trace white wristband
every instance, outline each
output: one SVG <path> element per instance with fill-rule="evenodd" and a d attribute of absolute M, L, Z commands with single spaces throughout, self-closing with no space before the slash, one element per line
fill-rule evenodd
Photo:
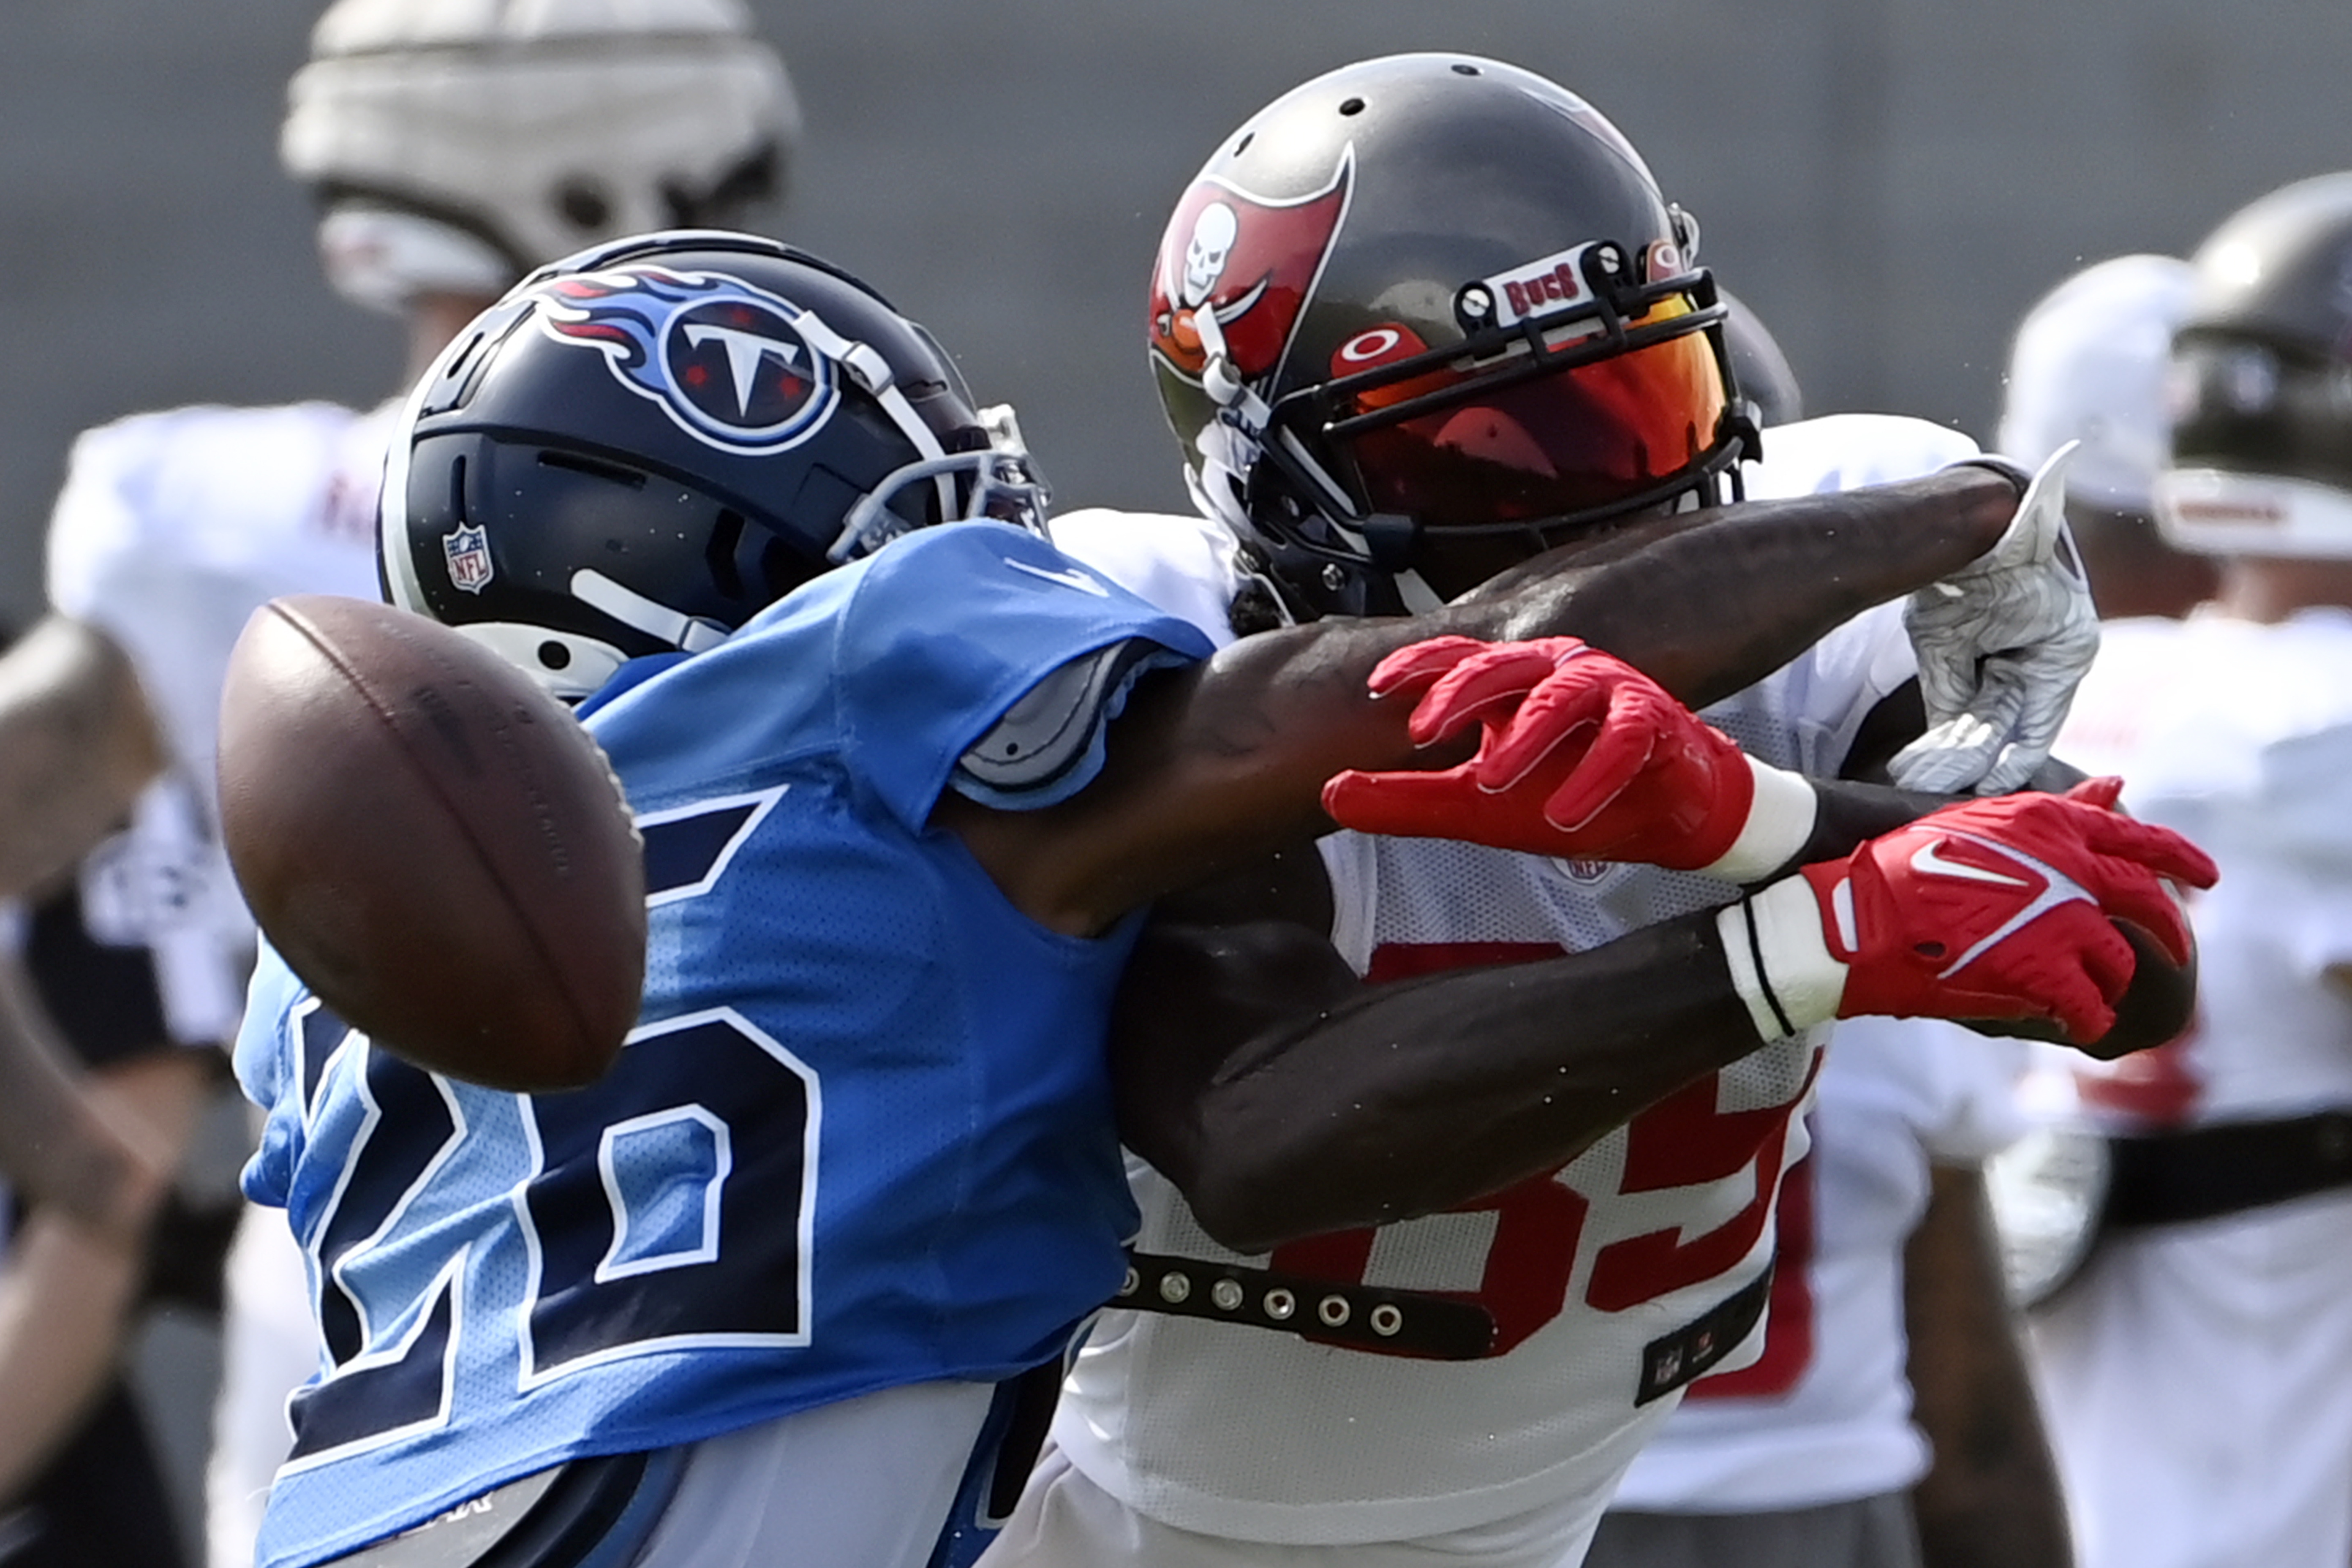
<path fill-rule="evenodd" d="M 1699 874 L 1738 883 L 1748 883 L 1787 864 L 1803 847 L 1813 831 L 1818 814 L 1818 796 L 1811 784 L 1801 775 L 1783 770 L 1742 753 L 1754 779 L 1754 794 L 1748 815 L 1732 846 L 1718 859 L 1699 869 Z"/>
<path fill-rule="evenodd" d="M 1769 1043 L 1837 1017 L 1848 966 L 1832 956 L 1823 934 L 1820 907 L 1811 884 L 1801 875 L 1781 879 L 1719 912 L 1717 922 L 1732 984 L 1748 1008 L 1762 1041 Z"/>

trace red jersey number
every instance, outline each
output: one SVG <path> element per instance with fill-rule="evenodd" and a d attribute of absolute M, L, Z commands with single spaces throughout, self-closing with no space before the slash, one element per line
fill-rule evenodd
<path fill-rule="evenodd" d="M 1622 1193 L 1640 1193 L 1717 1182 L 1748 1170 L 1755 1185 L 1755 1199 L 1723 1226 L 1687 1240 L 1674 1227 L 1613 1241 L 1597 1256 L 1585 1300 L 1597 1310 L 1619 1311 L 1713 1278 L 1745 1257 L 1770 1218 L 1791 1105 L 1726 1113 L 1715 1110 L 1717 1080 L 1711 1075 L 1641 1114 L 1631 1122 Z M 1590 1205 L 1583 1196 L 1547 1173 L 1460 1207 L 1459 1213 L 1493 1213 L 1498 1217 L 1477 1289 L 1435 1293 L 1484 1305 L 1496 1320 L 1497 1356 L 1523 1342 L 1564 1311 Z M 1366 981 L 1376 984 L 1457 968 L 1532 961 L 1566 952 L 1555 943 L 1465 942 L 1383 945 L 1373 953 Z M 1270 1262 L 1275 1269 L 1332 1281 L 1362 1283 L 1370 1260 L 1376 1232 L 1367 1228 L 1307 1238 L 1276 1249 Z"/>

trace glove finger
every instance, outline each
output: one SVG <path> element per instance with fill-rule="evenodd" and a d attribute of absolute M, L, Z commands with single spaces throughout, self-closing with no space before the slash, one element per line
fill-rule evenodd
<path fill-rule="evenodd" d="M 1420 701 L 1411 720 L 1410 736 L 1417 745 L 1426 746 L 1453 736 L 1473 721 L 1518 702 L 1557 668 L 1555 658 L 1537 647 L 1523 645 L 1486 645 L 1482 651 L 1462 660 L 1443 674 Z"/>
<path fill-rule="evenodd" d="M 2116 810 L 2125 783 L 2120 776 L 2109 774 L 2084 779 L 2066 790 L 2061 798 L 2077 801 L 2105 810 Z"/>
<path fill-rule="evenodd" d="M 2048 759 L 2050 749 L 2047 744 L 2032 744 L 2011 740 L 1999 747 L 1994 760 L 1975 787 L 1975 793 L 1982 796 L 2005 795 L 2023 788 Z"/>
<path fill-rule="evenodd" d="M 1612 703 L 1610 713 L 1581 758 L 1547 797 L 1542 812 L 1547 820 L 1568 830 L 1586 826 L 1637 782 L 1655 753 L 1658 735 L 1654 723 L 1638 713 L 1629 717 L 1623 709 L 1648 707 L 1639 697 L 1622 690 L 1616 695 L 1630 701 Z"/>
<path fill-rule="evenodd" d="M 1979 787 L 1979 794 L 2005 794 L 2021 787 L 2049 757 L 2071 705 L 2074 687 L 2071 679 L 2060 689 L 2028 681 L 2020 693 L 2020 707 L 2007 743 L 2002 747 L 2000 757 Z"/>
<path fill-rule="evenodd" d="M 2155 875 L 2198 888 L 2210 888 L 2218 879 L 2219 868 L 2209 855 L 2191 841 L 2172 830 L 2110 810 L 2084 819 L 2081 830 L 2084 845 L 2101 855 L 2117 857 Z"/>
<path fill-rule="evenodd" d="M 1465 798 L 1475 797 L 1475 784 L 1469 777 L 1468 763 L 1453 769 L 1435 772 L 1370 772 L 1350 769 L 1333 775 L 1324 785 L 1320 796 L 1325 813 L 1343 826 L 1369 834 L 1404 837 L 1442 837 L 1444 823 L 1462 814 Z"/>
<path fill-rule="evenodd" d="M 1936 726 L 1900 750 L 1890 763 L 1890 774 L 1902 788 L 1938 794 L 1955 794 L 1966 789 L 1983 774 L 2000 746 L 2000 736 L 1977 719 L 1962 714 Z"/>
<path fill-rule="evenodd" d="M 1948 658 L 1922 651 L 1918 658 L 1917 673 L 1925 711 L 1931 725 L 1948 721 L 1965 709 L 1978 684 L 1977 662 L 1972 653 Z"/>
<path fill-rule="evenodd" d="M 2070 966 L 2052 986 L 2052 1011 L 2072 1040 L 2084 1045 L 2103 1038 L 2113 1027 L 2116 1017 L 2113 1002 L 2085 971 Z M 2129 950 L 2122 938 L 2102 923 L 2104 935 L 2124 948 L 2124 961 L 2128 973 Z"/>
<path fill-rule="evenodd" d="M 2041 940 L 2054 946 L 2049 965 L 2038 979 L 2052 1015 L 2077 1044 L 2088 1044 L 2115 1027 L 2115 1004 L 2131 981 L 2131 943 L 2094 908 L 2070 901 L 2054 919 L 2038 922 L 2045 931 Z"/>
<path fill-rule="evenodd" d="M 2110 925 L 2107 931 L 2117 938 L 2116 942 L 2086 941 L 2081 952 L 2081 961 L 2084 971 L 2105 1002 L 2111 1006 L 2119 1001 L 2128 987 L 2137 967 L 2137 957 L 2126 940 Z"/>
<path fill-rule="evenodd" d="M 2021 500 L 2012 530 L 2019 534 L 2017 561 L 2037 563 L 2051 562 L 2055 556 L 2057 541 L 2065 530 L 2063 507 L 2065 473 L 2082 442 L 2073 439 L 2051 455 L 2034 474 L 2024 495 Z"/>
<path fill-rule="evenodd" d="M 1588 661 L 1579 659 L 1538 685 L 1481 751 L 1478 777 L 1483 787 L 1497 792 L 1514 787 L 1564 743 L 1604 726 L 1611 719 L 1616 688 L 1606 681 L 1577 674 L 1577 667 Z"/>
<path fill-rule="evenodd" d="M 1391 652 L 1377 665 L 1368 679 L 1368 691 L 1376 698 L 1422 691 L 1462 660 L 1495 646 L 1465 636 L 1449 635 L 1427 639 Z"/>
<path fill-rule="evenodd" d="M 2103 900 L 2101 905 L 2115 918 L 2126 920 L 2147 931 L 2176 966 L 2187 964 L 2193 951 L 2193 936 L 2182 906 L 2167 888 L 2153 879 L 2144 884 L 2136 882 Z"/>

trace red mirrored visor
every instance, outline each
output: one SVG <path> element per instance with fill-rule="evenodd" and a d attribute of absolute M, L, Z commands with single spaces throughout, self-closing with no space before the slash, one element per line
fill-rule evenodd
<path fill-rule="evenodd" d="M 1442 405 L 1431 412 L 1363 428 L 1341 438 L 1369 510 L 1453 526 L 1556 519 L 1612 507 L 1656 489 L 1689 468 L 1717 442 L 1727 405 L 1725 379 L 1712 334 L 1699 329 L 1607 357 L 1513 381 L 1507 361 L 1466 372 L 1452 368 L 1355 392 L 1335 414 L 1342 420 L 1432 397 Z M 1658 303 L 1629 328 L 1657 327 L 1695 311 L 1687 297 L 1678 295 Z M 1482 378 L 1496 382 L 1492 391 L 1464 396 Z"/>

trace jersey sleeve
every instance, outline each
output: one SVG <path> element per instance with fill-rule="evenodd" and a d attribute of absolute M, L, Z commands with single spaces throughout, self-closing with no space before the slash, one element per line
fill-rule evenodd
<path fill-rule="evenodd" d="M 1980 453 L 1977 444 L 1963 433 L 1916 417 L 1878 414 L 1838 414 L 1772 427 L 1762 434 L 1763 460 L 1741 469 L 1746 494 L 1751 500 L 1835 492 L 1919 478 Z"/>
<path fill-rule="evenodd" d="M 1209 638 L 1188 620 L 1157 609 L 1035 536 L 1002 524 L 976 523 L 929 529 L 905 537 L 874 558 L 842 608 L 834 634 L 838 715 L 845 761 L 909 830 L 919 829 L 958 769 L 988 805 L 1042 807 L 1081 790 L 1100 770 L 1107 730 L 1138 678 L 1151 668 L 1199 660 L 1213 651 Z M 969 760 L 973 746 L 993 732 L 1003 742 L 1050 736 L 1056 766 L 1009 783 L 971 763 L 1029 762 L 1008 755 Z"/>
<path fill-rule="evenodd" d="M 2026 1041 L 1985 1036 L 1940 1019 L 1873 1017 L 1842 1020 L 1835 1027 L 1830 1051 L 1843 1079 L 1866 1085 L 1863 1091 L 1908 1125 L 1928 1159 L 1942 1163 L 1976 1164 L 2016 1141 L 2028 1128 L 2021 1093 L 2033 1058 Z"/>
<path fill-rule="evenodd" d="M 1200 516 L 1128 512 L 1104 509 L 1083 509 L 1053 518 L 1049 534 L 1057 549 L 1150 605 L 1186 619 L 1219 647 L 1234 640 L 1230 611 L 1242 579 L 1233 537 L 1223 527 Z"/>
<path fill-rule="evenodd" d="M 266 1114 L 261 1137 L 241 1176 L 245 1195 L 257 1204 L 286 1207 L 302 1146 L 302 1079 L 293 1013 L 308 992 L 265 940 L 249 984 L 245 1016 L 233 1052 L 234 1071 L 247 1097 Z"/>

